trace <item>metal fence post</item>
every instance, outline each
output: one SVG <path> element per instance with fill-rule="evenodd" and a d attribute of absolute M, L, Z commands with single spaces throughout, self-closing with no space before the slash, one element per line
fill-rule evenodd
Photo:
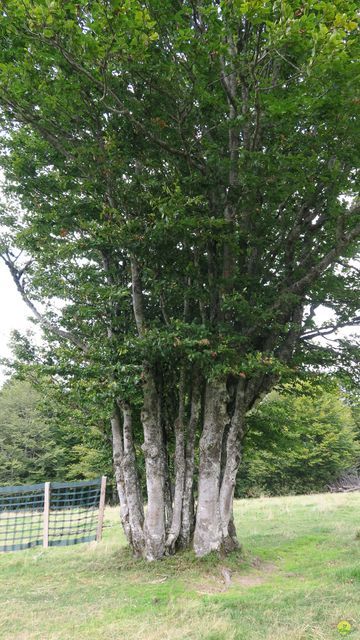
<path fill-rule="evenodd" d="M 49 528 L 50 506 L 50 482 L 45 482 L 44 487 L 44 500 L 43 523 L 43 547 L 48 549 L 49 543 Z"/>
<path fill-rule="evenodd" d="M 100 542 L 102 537 L 102 533 L 104 514 L 105 505 L 106 485 L 107 477 L 102 475 L 100 493 L 99 508 L 98 523 L 97 527 L 96 542 Z"/>

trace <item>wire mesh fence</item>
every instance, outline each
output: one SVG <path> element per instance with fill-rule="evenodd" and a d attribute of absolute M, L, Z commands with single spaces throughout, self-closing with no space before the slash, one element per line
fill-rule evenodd
<path fill-rule="evenodd" d="M 36 484 L 36 485 L 5 487 L 0 488 L 0 551 L 9 551 L 25 549 L 43 544 L 43 538 L 44 484 Z"/>
<path fill-rule="evenodd" d="M 81 542 L 88 542 L 96 538 L 98 519 L 98 510 L 100 498 L 101 482 L 99 479 L 96 484 L 92 481 L 90 482 L 74 483 L 70 488 L 68 483 L 55 483 L 51 484 L 49 527 L 49 546 L 53 546 L 75 544 Z"/>
<path fill-rule="evenodd" d="M 100 539 L 102 530 L 105 499 L 106 477 L 93 480 L 68 483 L 55 482 L 42 484 L 8 487 L 0 487 L 0 552 L 13 551 L 30 548 L 41 545 L 45 547 L 71 545 Z"/>

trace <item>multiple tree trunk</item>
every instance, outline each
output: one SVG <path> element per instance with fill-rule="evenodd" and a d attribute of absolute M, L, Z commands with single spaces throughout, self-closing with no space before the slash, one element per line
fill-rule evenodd
<path fill-rule="evenodd" d="M 232 509 L 236 477 L 240 459 L 241 440 L 244 432 L 245 400 L 245 384 L 243 380 L 238 381 L 234 389 L 227 380 L 203 380 L 195 370 L 188 380 L 183 369 L 180 373 L 178 414 L 173 430 L 174 462 L 172 474 L 166 462 L 168 454 L 163 436 L 162 417 L 159 413 L 159 391 L 154 373 L 147 367 L 143 382 L 143 405 L 140 416 L 144 437 L 142 448 L 145 460 L 147 504 L 145 516 L 143 509 L 143 498 L 140 491 L 132 429 L 132 409 L 127 405 L 117 402 L 111 421 L 113 438 L 114 466 L 120 505 L 121 518 L 126 537 L 135 554 L 150 560 L 156 560 L 178 549 L 193 546 L 197 556 L 202 556 L 213 551 L 231 551 L 239 547 L 232 515 Z M 171 487 L 172 509 L 167 509 L 167 486 Z M 235 397 L 231 403 L 229 393 Z"/>

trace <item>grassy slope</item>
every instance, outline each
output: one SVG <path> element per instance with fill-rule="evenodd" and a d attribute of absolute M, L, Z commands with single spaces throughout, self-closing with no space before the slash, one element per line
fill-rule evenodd
<path fill-rule="evenodd" d="M 244 553 L 225 560 L 212 557 L 199 561 L 190 552 L 150 565 L 132 559 L 124 544 L 114 508 L 107 511 L 105 536 L 102 544 L 44 550 L 39 549 L 0 555 L 0 639 L 5 640 L 193 640 L 329 640 L 342 637 L 337 629 L 338 622 L 344 618 L 352 624 L 351 640 L 360 639 L 360 493 L 340 495 L 323 495 L 237 501 L 236 516 L 239 533 L 244 544 Z M 226 586 L 226 568 L 231 572 L 231 584 Z"/>

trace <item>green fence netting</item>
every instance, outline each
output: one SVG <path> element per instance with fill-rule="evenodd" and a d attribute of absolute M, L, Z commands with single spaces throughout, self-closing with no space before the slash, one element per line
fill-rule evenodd
<path fill-rule="evenodd" d="M 49 537 L 49 546 L 69 545 L 84 542 L 88 542 L 96 539 L 96 535 L 98 519 L 98 511 L 100 496 L 101 479 L 94 481 L 87 481 L 69 484 L 69 483 L 51 483 L 50 500 Z"/>
<path fill-rule="evenodd" d="M 0 551 L 8 551 L 19 550 L 41 545 L 43 541 L 43 521 L 44 499 L 44 484 L 12 487 L 4 487 L 0 488 Z"/>
<path fill-rule="evenodd" d="M 49 491 L 48 534 L 48 546 L 70 545 L 95 540 L 97 536 L 97 532 L 101 489 L 101 478 L 95 480 L 66 483 L 55 482 L 50 484 Z M 14 551 L 43 545 L 44 535 L 45 484 L 5 487 L 0 487 L 0 551 Z"/>

